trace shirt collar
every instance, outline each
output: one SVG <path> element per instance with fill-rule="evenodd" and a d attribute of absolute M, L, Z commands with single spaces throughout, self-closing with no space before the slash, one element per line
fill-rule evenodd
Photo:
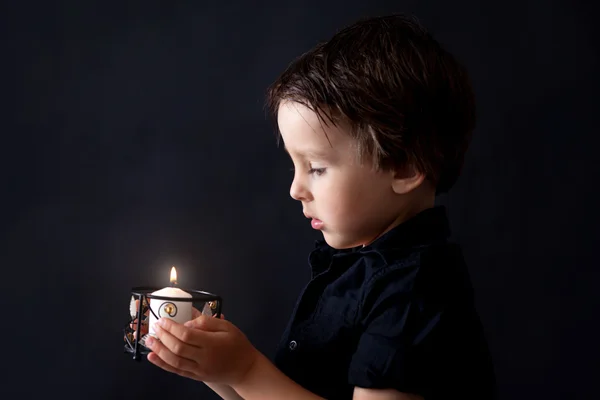
<path fill-rule="evenodd" d="M 385 233 L 367 246 L 340 250 L 335 249 L 330 246 L 323 239 L 315 241 L 315 249 L 309 254 L 309 262 L 314 276 L 326 270 L 329 266 L 334 256 L 340 256 L 359 253 L 359 254 L 376 253 L 387 262 L 387 255 L 391 252 L 417 246 L 425 245 L 446 240 L 451 232 L 445 206 L 436 206 L 423 211 Z"/>
<path fill-rule="evenodd" d="M 372 243 L 362 248 L 361 252 L 372 251 L 383 251 L 429 244 L 447 239 L 451 233 L 446 211 L 445 207 L 441 206 L 436 206 L 422 211 L 416 215 L 395 227 L 381 236 Z"/>

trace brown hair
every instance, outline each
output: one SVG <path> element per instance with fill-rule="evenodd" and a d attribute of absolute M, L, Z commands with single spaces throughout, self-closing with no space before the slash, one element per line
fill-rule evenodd
<path fill-rule="evenodd" d="M 446 192 L 452 187 L 460 174 L 475 122 L 475 102 L 467 72 L 425 29 L 415 18 L 403 14 L 363 19 L 340 31 L 330 39 L 295 59 L 268 89 L 267 106 L 275 122 L 280 102 L 288 100 L 303 104 L 318 114 L 322 122 L 330 121 L 334 124 L 342 120 L 348 122 L 351 127 L 351 134 L 357 141 L 360 157 L 371 156 L 376 169 L 412 167 L 423 173 L 436 185 L 438 193 Z"/>

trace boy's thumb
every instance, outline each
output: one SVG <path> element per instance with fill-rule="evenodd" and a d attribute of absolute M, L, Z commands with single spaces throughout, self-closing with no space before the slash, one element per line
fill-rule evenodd
<path fill-rule="evenodd" d="M 189 328 L 205 330 L 206 331 L 220 331 L 220 323 L 222 322 L 215 318 L 204 315 L 201 315 L 196 318 L 192 320 L 185 322 L 184 326 Z"/>

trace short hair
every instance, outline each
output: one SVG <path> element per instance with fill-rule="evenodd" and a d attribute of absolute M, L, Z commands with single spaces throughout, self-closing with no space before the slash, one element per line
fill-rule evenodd
<path fill-rule="evenodd" d="M 303 104 L 317 114 L 323 123 L 346 121 L 351 128 L 349 133 L 357 142 L 359 157 L 370 156 L 376 169 L 403 168 L 409 166 L 421 172 L 434 183 L 437 193 L 447 192 L 459 177 L 475 123 L 475 99 L 466 69 L 434 39 L 415 17 L 397 14 L 388 16 L 365 18 L 341 30 L 328 41 L 319 44 L 293 61 L 268 89 L 266 105 L 276 124 L 279 106 L 282 101 L 293 101 Z"/>

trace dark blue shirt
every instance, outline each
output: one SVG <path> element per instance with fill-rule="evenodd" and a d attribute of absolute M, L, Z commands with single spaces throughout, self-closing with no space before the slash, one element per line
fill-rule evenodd
<path fill-rule="evenodd" d="M 494 398 L 495 379 L 488 348 L 474 303 L 472 286 L 460 248 L 449 241 L 450 231 L 445 209 L 440 206 L 424 211 L 386 233 L 368 246 L 336 251 L 323 241 L 317 242 L 317 247 L 309 256 L 312 278 L 300 296 L 275 356 L 275 363 L 281 371 L 308 390 L 327 399 L 351 399 L 355 386 L 366 388 L 393 388 L 399 391 L 419 394 L 430 400 L 455 398 L 484 400 Z"/>

